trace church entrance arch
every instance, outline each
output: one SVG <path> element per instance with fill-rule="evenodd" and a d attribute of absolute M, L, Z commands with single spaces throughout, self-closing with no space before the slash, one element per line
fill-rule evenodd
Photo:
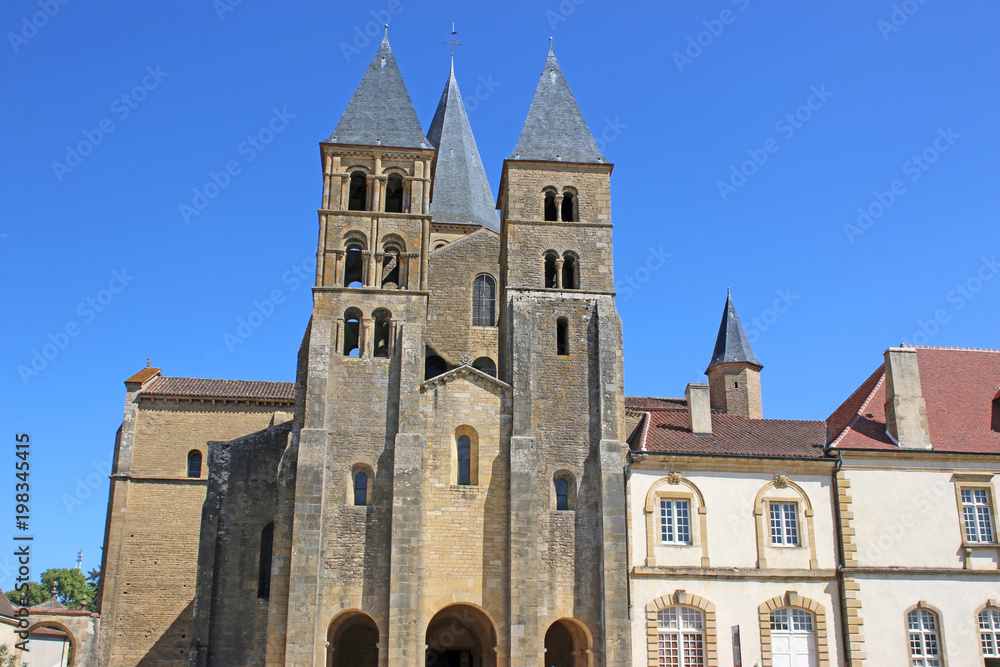
<path fill-rule="evenodd" d="M 436 614 L 428 626 L 426 638 L 426 667 L 496 667 L 496 657 L 497 633 L 492 620 L 481 610 L 470 605 L 457 604 L 447 607 Z"/>
<path fill-rule="evenodd" d="M 341 614 L 334 619 L 329 628 L 327 638 L 327 667 L 378 667 L 378 652 L 379 630 L 374 620 L 364 612 L 352 611 Z"/>
<path fill-rule="evenodd" d="M 591 649 L 589 634 L 583 625 L 576 620 L 563 618 L 556 621 L 549 627 L 545 635 L 544 642 L 545 652 L 544 663 L 546 667 L 590 667 L 590 659 Z"/>

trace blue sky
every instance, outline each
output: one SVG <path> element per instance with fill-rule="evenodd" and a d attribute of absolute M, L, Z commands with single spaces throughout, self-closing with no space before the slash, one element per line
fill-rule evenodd
<path fill-rule="evenodd" d="M 618 305 L 624 324 L 627 393 L 679 397 L 687 383 L 704 380 L 728 286 L 761 362 L 764 416 L 822 420 L 880 364 L 883 349 L 901 342 L 997 348 L 1000 240 L 997 235 L 1000 74 L 996 41 L 1000 5 L 980 0 L 765 2 L 754 0 L 639 4 L 576 0 L 496 3 L 365 0 L 343 3 L 212 0 L 136 3 L 10 0 L 1 7 L 3 77 L 0 246 L 5 352 L 0 378 L 12 497 L 14 433 L 31 433 L 35 570 L 71 565 L 82 547 L 87 570 L 100 562 L 108 486 L 105 468 L 123 412 L 124 380 L 151 360 L 169 376 L 293 380 L 295 353 L 311 309 L 308 276 L 317 241 L 316 209 L 321 193 L 319 142 L 330 134 L 376 48 L 387 17 L 392 45 L 417 111 L 426 129 L 447 78 L 450 23 L 457 24 L 456 74 L 494 193 L 503 161 L 516 142 L 552 36 L 562 68 L 592 129 L 615 166 L 612 187 Z M 227 346 L 224 338 L 275 289 L 285 300 L 242 343 Z M 193 203 L 214 172 L 224 185 L 186 220 L 179 207 Z M 244 143 L 276 119 L 269 144 Z M 0 587 L 11 588 L 11 562 L 0 557 Z"/>

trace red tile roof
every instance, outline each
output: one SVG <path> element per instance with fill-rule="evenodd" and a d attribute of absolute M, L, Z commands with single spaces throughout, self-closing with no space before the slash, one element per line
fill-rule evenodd
<path fill-rule="evenodd" d="M 689 429 L 686 399 L 675 398 L 625 397 L 626 409 L 632 411 L 645 411 L 645 419 L 632 435 L 631 442 L 635 447 L 646 451 L 685 454 L 707 454 L 741 456 L 823 458 L 826 432 L 826 422 L 765 419 L 752 419 L 716 412 L 712 414 L 713 434 L 708 436 L 692 434 Z"/>
<path fill-rule="evenodd" d="M 1000 453 L 1000 435 L 992 421 L 995 408 L 992 403 L 1000 385 L 1000 350 L 917 347 L 917 359 L 923 395 L 926 402 L 931 445 L 934 451 L 965 453 Z M 874 449 L 899 450 L 886 433 L 884 367 L 879 369 L 842 405 L 829 417 L 831 446 L 842 449 Z"/>
<path fill-rule="evenodd" d="M 142 396 L 156 396 L 247 399 L 287 401 L 291 402 L 295 400 L 294 382 L 249 381 L 167 377 L 159 377 L 140 392 Z"/>
<path fill-rule="evenodd" d="M 146 367 L 141 370 L 125 381 L 126 384 L 133 383 L 142 383 L 160 373 L 161 369 Z"/>

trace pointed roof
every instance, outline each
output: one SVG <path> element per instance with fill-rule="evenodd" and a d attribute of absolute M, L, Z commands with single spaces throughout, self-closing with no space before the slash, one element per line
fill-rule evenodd
<path fill-rule="evenodd" d="M 508 160 L 521 160 L 557 161 L 580 163 L 608 163 L 599 149 L 562 72 L 550 44 L 546 63 L 515 149 Z"/>
<path fill-rule="evenodd" d="M 435 114 L 427 133 L 427 138 L 437 150 L 430 213 L 435 222 L 468 223 L 477 224 L 497 232 L 501 229 L 494 199 L 471 128 L 454 72 L 453 60 L 451 70 Z"/>
<path fill-rule="evenodd" d="M 731 296 L 727 291 L 727 298 L 721 323 L 715 347 L 709 368 L 722 363 L 748 363 L 754 365 L 759 369 L 763 367 L 756 357 L 734 307 Z"/>
<path fill-rule="evenodd" d="M 374 146 L 388 146 L 400 148 L 432 148 L 425 136 L 389 44 L 387 33 L 333 132 L 325 143 Z"/>

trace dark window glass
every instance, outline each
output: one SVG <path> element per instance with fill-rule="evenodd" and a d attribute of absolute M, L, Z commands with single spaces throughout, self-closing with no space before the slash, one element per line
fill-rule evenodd
<path fill-rule="evenodd" d="M 557 221 L 557 208 L 555 202 L 555 194 L 552 192 L 546 192 L 544 200 L 544 221 Z"/>
<path fill-rule="evenodd" d="M 556 480 L 555 484 L 556 490 L 556 501 L 557 499 L 556 508 L 558 510 L 569 510 L 568 503 L 569 486 L 567 480 L 562 478 Z"/>
<path fill-rule="evenodd" d="M 458 438 L 457 446 L 458 462 L 458 477 L 457 481 L 458 485 L 471 485 L 471 439 L 467 436 L 463 435 Z"/>
<path fill-rule="evenodd" d="M 366 210 L 367 200 L 367 182 L 366 175 L 362 172 L 358 171 L 351 174 L 349 189 L 349 210 Z"/>
<path fill-rule="evenodd" d="M 197 478 L 201 477 L 202 455 L 199 451 L 191 451 L 188 456 L 188 465 L 187 476 L 190 478 Z"/>
<path fill-rule="evenodd" d="M 562 221 L 575 221 L 574 210 L 574 196 L 572 193 L 566 192 L 563 196 L 561 207 L 561 217 Z"/>
<path fill-rule="evenodd" d="M 473 288 L 473 326 L 496 326 L 496 283 L 492 276 L 486 274 L 475 277 Z"/>
<path fill-rule="evenodd" d="M 258 581 L 258 588 L 257 597 L 265 599 L 269 597 L 270 581 L 273 546 L 273 533 L 274 525 L 273 522 L 265 526 L 261 533 L 260 544 Z"/>
<path fill-rule="evenodd" d="M 359 506 L 366 506 L 368 503 L 368 477 L 367 473 L 360 471 L 355 474 L 354 479 L 354 505 Z"/>
<path fill-rule="evenodd" d="M 557 323 L 557 355 L 569 355 L 568 330 L 568 322 L 566 318 L 558 318 Z"/>
<path fill-rule="evenodd" d="M 403 181 L 401 177 L 397 175 L 391 175 L 388 179 L 386 189 L 385 212 L 403 212 Z"/>

